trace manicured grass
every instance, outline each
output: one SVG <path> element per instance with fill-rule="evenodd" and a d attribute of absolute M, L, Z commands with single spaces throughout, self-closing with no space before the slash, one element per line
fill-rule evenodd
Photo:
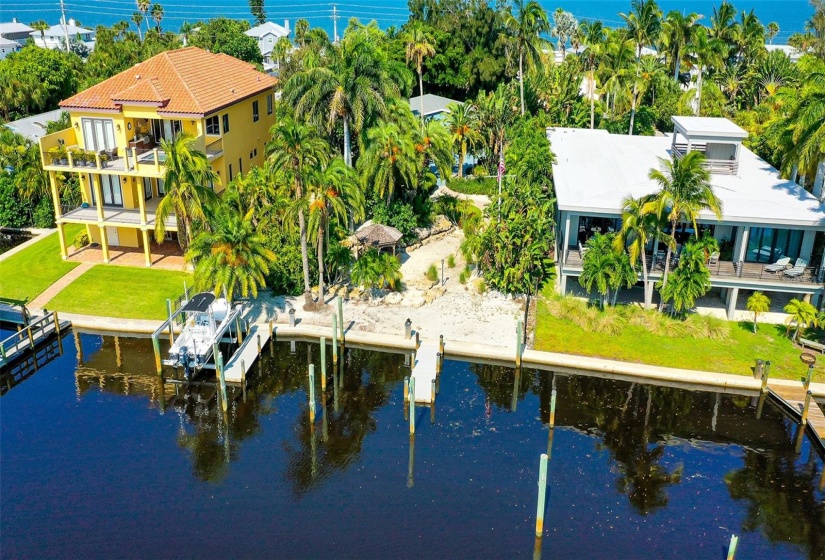
<path fill-rule="evenodd" d="M 63 261 L 60 256 L 60 248 L 58 235 L 56 231 L 24 250 L 0 262 L 0 300 L 9 301 L 15 303 L 25 303 L 31 301 L 48 288 L 52 284 L 80 264 L 75 262 Z M 67 243 L 71 244 L 74 238 L 85 226 L 77 224 L 66 224 L 65 229 Z"/>
<path fill-rule="evenodd" d="M 160 320 L 166 318 L 166 298 L 173 301 L 183 293 L 184 281 L 192 285 L 192 276 L 182 272 L 117 266 L 97 265 L 85 273 L 59 293 L 47 304 L 46 308 L 66 312 L 109 317 Z"/>
<path fill-rule="evenodd" d="M 757 334 L 752 333 L 752 323 L 746 322 L 730 325 L 730 339 L 723 341 L 707 339 L 675 338 L 655 335 L 640 326 L 627 325 L 619 335 L 588 332 L 570 321 L 551 315 L 546 304 L 540 300 L 538 309 L 535 344 L 537 350 L 558 352 L 670 367 L 746 375 L 750 375 L 756 359 L 771 360 L 770 378 L 801 379 L 807 370 L 798 357 L 801 352 L 785 335 L 785 327 L 781 325 L 759 325 Z M 825 374 L 818 366 L 813 377 L 817 381 L 825 381 Z"/>

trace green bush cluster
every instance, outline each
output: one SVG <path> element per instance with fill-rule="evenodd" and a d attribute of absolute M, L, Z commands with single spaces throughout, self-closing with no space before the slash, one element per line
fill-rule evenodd
<path fill-rule="evenodd" d="M 451 190 L 462 194 L 475 195 L 481 195 L 494 196 L 497 192 L 497 179 L 493 177 L 466 177 L 462 178 L 454 177 L 448 180 L 447 186 Z"/>
<path fill-rule="evenodd" d="M 87 231 L 84 229 L 77 234 L 74 238 L 73 243 L 75 249 L 79 249 L 87 246 L 90 244 L 90 240 Z"/>
<path fill-rule="evenodd" d="M 428 280 L 432 282 L 438 282 L 438 271 L 435 264 L 431 264 L 427 270 L 425 275 Z"/>
<path fill-rule="evenodd" d="M 21 228 L 30 225 L 30 219 L 33 209 L 30 202 L 20 198 L 17 194 L 15 184 L 11 177 L 5 175 L 0 177 L 0 226 L 12 228 Z"/>

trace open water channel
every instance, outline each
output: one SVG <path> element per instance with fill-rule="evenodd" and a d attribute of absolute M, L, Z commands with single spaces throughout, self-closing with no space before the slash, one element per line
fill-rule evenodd
<path fill-rule="evenodd" d="M 63 354 L 19 382 L 6 381 L 0 407 L 0 545 L 4 558 L 190 557 L 365 558 L 533 558 L 539 455 L 549 450 L 548 416 L 553 374 L 525 369 L 517 378 L 513 368 L 445 361 L 433 420 L 430 408 L 416 407 L 416 436 L 411 444 L 402 395 L 403 377 L 410 374 L 402 356 L 347 348 L 339 383 L 330 373 L 325 399 L 317 382 L 318 411 L 314 427 L 308 419 L 307 362 L 319 363 L 318 345 L 276 343 L 271 357 L 267 349 L 244 401 L 240 395 L 224 418 L 208 386 L 176 394 L 174 385 L 161 386 L 154 374 L 150 340 L 66 334 Z M 770 405 L 758 421 L 750 397 L 697 392 L 578 376 L 555 375 L 558 403 L 549 465 L 547 510 L 540 554 L 545 558 L 724 558 L 731 533 L 741 536 L 736 559 L 825 557 L 825 496 L 817 490 L 822 465 L 806 443 L 798 456 L 793 449 L 794 426 Z"/>

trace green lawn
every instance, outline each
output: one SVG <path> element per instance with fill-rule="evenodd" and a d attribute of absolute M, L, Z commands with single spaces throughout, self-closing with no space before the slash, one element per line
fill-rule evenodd
<path fill-rule="evenodd" d="M 655 335 L 640 326 L 628 325 L 618 336 L 586 331 L 571 321 L 551 315 L 545 302 L 539 301 L 535 341 L 536 350 L 559 352 L 671 367 L 747 375 L 752 375 L 752 368 L 756 359 L 763 359 L 772 361 L 770 378 L 801 379 L 807 370 L 799 358 L 800 352 L 785 335 L 785 327 L 781 325 L 759 325 L 757 334 L 752 333 L 752 323 L 731 324 L 731 339 L 724 342 L 709 339 L 675 338 Z M 825 381 L 825 375 L 820 367 L 816 367 L 814 380 Z"/>
<path fill-rule="evenodd" d="M 97 265 L 85 273 L 59 293 L 45 306 L 49 309 L 73 313 L 111 317 L 161 320 L 166 318 L 166 298 L 173 301 L 183 293 L 185 280 L 191 287 L 193 283 L 191 275 L 181 272 L 141 268 L 115 266 Z"/>
<path fill-rule="evenodd" d="M 30 302 L 52 284 L 79 264 L 75 262 L 63 261 L 60 256 L 59 235 L 55 232 L 26 249 L 0 262 L 0 300 L 21 303 Z M 77 224 L 66 224 L 65 229 L 67 243 L 71 244 L 74 238 L 85 226 Z"/>

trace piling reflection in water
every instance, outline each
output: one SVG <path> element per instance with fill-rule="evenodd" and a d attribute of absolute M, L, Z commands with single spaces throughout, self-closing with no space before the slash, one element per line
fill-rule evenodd
<path fill-rule="evenodd" d="M 228 412 L 222 415 L 214 385 L 188 387 L 158 383 L 149 340 L 81 335 L 79 349 L 66 338 L 66 357 L 83 356 L 74 373 L 76 399 L 93 401 L 97 391 L 147 403 L 169 427 L 169 438 L 186 458 L 190 471 L 175 479 L 185 486 L 186 477 L 231 489 L 233 474 L 249 477 L 248 461 L 275 487 L 283 486 L 294 503 L 316 503 L 327 487 L 346 480 L 362 489 L 362 469 L 376 469 L 387 480 L 372 490 L 358 490 L 352 496 L 373 522 L 399 513 L 388 505 L 371 508 L 370 502 L 383 502 L 380 493 L 391 494 L 391 502 L 410 506 L 442 508 L 473 535 L 486 529 L 479 517 L 487 506 L 506 518 L 508 508 L 534 508 L 538 458 L 541 453 L 549 455 L 547 509 L 544 543 L 534 542 L 533 519 L 521 520 L 512 555 L 564 556 L 575 549 L 561 548 L 566 531 L 577 533 L 576 538 L 604 543 L 609 537 L 564 508 L 572 498 L 559 485 L 569 480 L 606 508 L 627 506 L 629 518 L 611 522 L 631 524 L 634 518 L 645 519 L 648 527 L 659 527 L 666 511 L 688 529 L 703 526 L 680 491 L 696 477 L 715 477 L 724 491 L 713 498 L 735 513 L 730 532 L 744 532 L 739 553 L 752 549 L 759 539 L 796 549 L 780 549 L 775 557 L 796 557 L 799 551 L 814 558 L 825 555 L 823 496 L 817 489 L 822 471 L 819 458 L 794 454 L 793 427 L 770 403 L 763 406 L 761 421 L 756 418 L 757 401 L 748 397 L 704 393 L 524 369 L 516 376 L 514 368 L 444 361 L 436 423 L 419 422 L 413 439 L 403 418 L 404 356 L 341 347 L 337 367 L 328 362 L 326 391 L 321 390 L 320 345 L 279 343 L 263 351 L 261 365 L 253 367 L 245 400 L 239 387 L 230 387 Z M 319 409 L 314 424 L 309 421 L 307 382 L 308 364 L 316 364 L 315 394 Z M 271 448 L 278 462 L 250 459 L 245 449 Z M 723 453 L 727 470 L 704 470 L 703 461 Z M 547 430 L 554 385 L 557 391 L 554 430 Z M 668 547 L 674 539 L 664 530 L 650 534 Z M 459 556 L 479 549 L 447 548 L 444 556 Z M 122 418 L 124 426 L 141 423 L 139 413 Z M 504 550 L 489 542 L 484 550 L 496 556 Z M 489 460 L 496 453 L 507 457 L 504 463 Z M 417 421 L 430 414 L 416 406 Z M 513 472 L 497 472 L 510 462 Z M 302 515 L 287 508 L 280 515 Z M 154 503 L 151 491 L 143 498 Z M 583 474 L 570 480 L 577 469 Z"/>

